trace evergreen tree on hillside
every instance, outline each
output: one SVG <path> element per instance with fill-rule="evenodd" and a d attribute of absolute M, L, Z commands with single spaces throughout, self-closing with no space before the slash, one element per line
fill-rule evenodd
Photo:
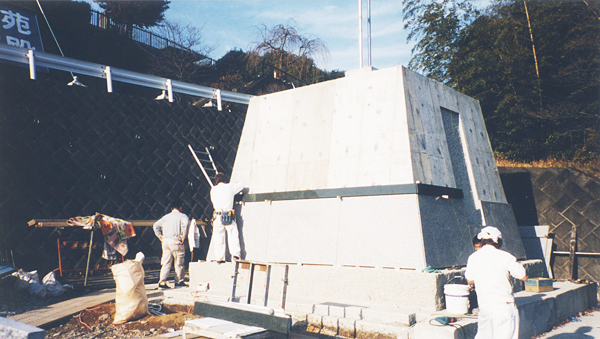
<path fill-rule="evenodd" d="M 430 1 L 430 11 L 417 10 L 414 1 L 405 1 L 405 13 L 411 21 L 411 38 L 419 39 L 410 65 L 480 101 L 493 148 L 499 154 L 515 160 L 535 160 L 550 157 L 570 159 L 597 159 L 599 147 L 600 117 L 600 21 L 596 13 L 600 13 L 600 1 L 544 1 L 526 0 L 496 1 L 482 13 L 461 5 L 460 1 L 447 0 L 440 2 Z M 456 8 L 460 8 L 467 15 L 460 17 Z M 445 28 L 449 25 L 453 28 L 450 35 Z"/>
<path fill-rule="evenodd" d="M 132 31 L 132 25 L 136 25 L 145 28 L 156 26 L 164 20 L 164 13 L 169 7 L 170 1 L 166 0 L 144 1 L 108 1 L 94 0 L 104 11 L 105 14 L 121 27 L 123 34 L 130 36 Z"/>

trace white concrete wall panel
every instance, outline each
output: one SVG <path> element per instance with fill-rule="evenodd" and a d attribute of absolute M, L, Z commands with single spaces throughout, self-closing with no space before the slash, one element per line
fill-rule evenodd
<path fill-rule="evenodd" d="M 269 233 L 271 222 L 271 202 L 265 201 L 248 203 L 235 211 L 241 216 L 237 219 L 240 237 L 240 243 L 242 247 L 242 255 L 246 258 L 252 258 L 258 261 L 267 261 L 267 244 L 269 237 Z"/>
<path fill-rule="evenodd" d="M 265 98 L 261 97 L 253 97 L 247 111 L 242 133 L 231 176 L 232 181 L 245 183 L 247 185 L 251 184 L 253 170 L 255 142 L 258 128 L 260 121 L 261 103 L 265 101 Z"/>
<path fill-rule="evenodd" d="M 289 108 L 292 112 L 292 121 L 289 166 L 285 189 L 287 191 L 310 189 L 325 188 L 327 184 L 328 168 L 332 130 L 332 115 L 324 112 L 332 112 L 334 103 L 331 99 L 335 94 L 335 83 L 324 83 L 313 87 L 303 87 L 294 92 L 293 104 Z"/>
<path fill-rule="evenodd" d="M 403 268 L 419 269 L 427 266 L 424 254 L 418 198 L 416 194 L 401 195 L 354 197 L 277 201 L 269 201 L 246 203 L 241 209 L 243 241 L 245 259 L 272 262 Z"/>
<path fill-rule="evenodd" d="M 280 192 L 285 190 L 287 168 L 290 160 L 290 155 L 293 121 L 293 117 L 291 113 L 294 94 L 290 91 L 275 93 L 272 100 L 261 103 L 260 122 L 256 133 L 253 166 L 254 170 L 252 180 L 249 187 L 259 189 L 259 192 L 264 192 L 275 191 Z"/>
<path fill-rule="evenodd" d="M 375 72 L 363 72 L 347 79 L 356 83 L 355 88 L 360 89 L 356 94 L 363 97 L 361 109 L 361 128 L 359 137 L 360 143 L 360 157 L 358 175 L 358 186 L 384 185 L 390 183 L 391 167 L 389 160 L 392 156 L 392 144 L 394 109 L 395 101 L 389 99 L 394 97 L 397 88 L 396 73 Z"/>
<path fill-rule="evenodd" d="M 362 107 L 362 96 L 356 94 L 355 83 L 345 78 L 337 80 L 335 94 L 331 99 L 335 105 L 332 113 L 332 128 L 330 150 L 329 171 L 327 181 L 327 188 L 356 187 L 357 183 L 360 158 L 360 147 L 361 141 L 359 137 L 361 129 L 362 112 L 355 107 Z"/>
<path fill-rule="evenodd" d="M 332 264 L 336 262 L 337 242 L 337 236 L 339 232 L 339 199 L 310 199 L 302 200 L 274 201 L 270 203 L 270 224 L 260 227 L 269 227 L 269 234 L 266 242 L 262 241 L 258 246 L 266 246 L 267 250 L 266 260 L 272 262 L 309 263 L 323 263 Z M 251 205 L 246 204 L 245 209 Z"/>
<path fill-rule="evenodd" d="M 421 230 L 418 199 L 416 194 L 408 195 L 380 196 L 344 198 L 340 204 L 340 212 L 338 242 L 337 265 L 373 266 L 382 267 L 422 268 L 426 266 L 423 248 L 423 238 Z"/>
<path fill-rule="evenodd" d="M 393 130 L 392 139 L 392 146 L 393 152 L 391 160 L 391 169 L 390 184 L 407 184 L 414 183 L 413 166 L 411 158 L 409 130 L 405 92 L 405 81 L 402 67 L 395 68 L 397 87 L 393 95 L 393 100 L 395 101 L 394 110 Z"/>

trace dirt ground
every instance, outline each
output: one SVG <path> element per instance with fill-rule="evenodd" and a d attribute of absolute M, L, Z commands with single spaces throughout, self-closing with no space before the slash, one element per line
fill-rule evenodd
<path fill-rule="evenodd" d="M 186 320 L 200 317 L 192 314 L 189 306 L 172 306 L 160 309 L 166 315 L 148 315 L 142 318 L 119 325 L 113 325 L 115 313 L 115 306 L 114 301 L 89 308 L 57 323 L 50 324 L 42 327 L 47 331 L 46 338 L 57 339 L 64 339 L 79 338 L 83 339 L 110 338 L 135 338 L 154 337 L 160 334 L 180 330 Z M 0 317 L 8 317 L 37 309 L 82 295 L 83 291 L 71 290 L 59 296 L 42 298 L 30 295 L 27 291 L 19 291 L 15 289 L 15 282 L 16 278 L 8 276 L 0 279 Z"/>
<path fill-rule="evenodd" d="M 96 338 L 136 338 L 153 337 L 165 333 L 180 330 L 183 326 L 185 321 L 189 319 L 199 318 L 199 316 L 191 314 L 188 307 L 179 307 L 179 309 L 161 309 L 166 315 L 148 315 L 140 319 L 128 322 L 118 325 L 113 325 L 115 313 L 115 304 L 112 302 L 89 308 L 75 315 L 68 321 L 55 327 L 47 329 L 46 338 L 66 339 L 75 338 L 89 339 Z"/>

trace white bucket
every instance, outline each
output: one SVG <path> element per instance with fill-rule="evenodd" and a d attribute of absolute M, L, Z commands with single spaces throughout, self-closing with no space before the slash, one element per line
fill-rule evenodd
<path fill-rule="evenodd" d="M 445 298 L 446 302 L 446 309 L 449 313 L 456 314 L 464 314 L 468 313 L 468 299 L 470 292 L 469 286 L 462 284 L 446 284 L 444 287 Z"/>

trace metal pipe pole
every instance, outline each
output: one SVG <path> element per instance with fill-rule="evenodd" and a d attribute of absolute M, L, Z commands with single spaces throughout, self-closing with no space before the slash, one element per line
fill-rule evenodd
<path fill-rule="evenodd" d="M 362 0 L 358 0 L 359 8 L 359 68 L 363 68 L 363 41 L 362 30 L 363 32 L 362 25 Z"/>
<path fill-rule="evenodd" d="M 367 19 L 368 27 L 368 66 L 370 67 L 372 66 L 371 51 L 371 3 L 370 5 L 371 1 L 369 0 L 368 1 L 368 21 Z"/>

